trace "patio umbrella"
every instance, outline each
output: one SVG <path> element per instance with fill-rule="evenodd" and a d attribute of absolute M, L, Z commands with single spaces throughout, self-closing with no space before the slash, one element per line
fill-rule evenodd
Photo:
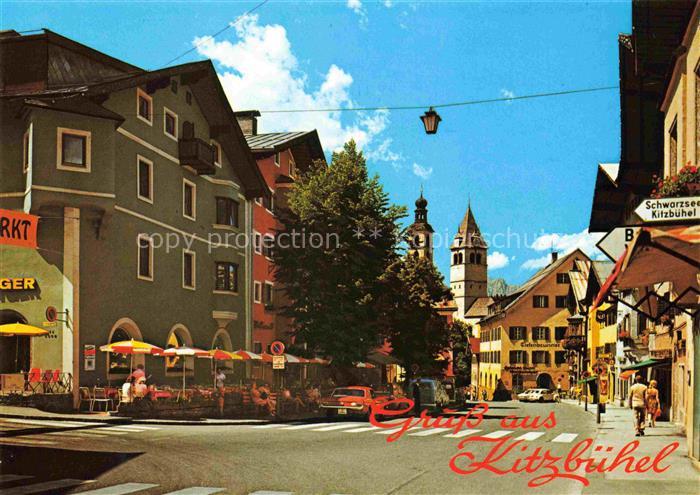
<path fill-rule="evenodd" d="M 305 363 L 309 362 L 309 360 L 305 358 L 296 356 L 289 354 L 284 353 L 284 355 L 286 363 L 297 364 Z"/>
<path fill-rule="evenodd" d="M 233 354 L 237 355 L 240 357 L 244 360 L 263 360 L 263 356 L 261 354 L 257 354 L 249 351 L 243 350 L 236 350 L 238 351 L 233 351 L 232 355 Z"/>
<path fill-rule="evenodd" d="M 355 367 L 358 368 L 372 369 L 376 368 L 376 366 L 370 363 L 366 362 L 357 362 L 356 364 L 355 362 Z"/>
<path fill-rule="evenodd" d="M 6 324 L 0 325 L 0 336 L 4 336 L 8 337 L 15 336 L 30 336 L 28 337 L 46 335 L 50 332 L 44 329 L 21 323 L 12 323 L 10 324 Z"/>
<path fill-rule="evenodd" d="M 131 355 L 130 366 L 130 375 L 133 370 L 133 354 L 143 354 L 158 355 L 163 352 L 163 349 L 154 345 L 132 339 L 128 341 L 121 341 L 101 346 L 100 351 L 118 354 Z"/>
<path fill-rule="evenodd" d="M 209 351 L 185 346 L 180 347 L 173 347 L 163 350 L 159 355 L 166 357 L 188 357 L 192 356 L 209 357 Z M 183 369 L 182 384 L 183 398 L 185 392 L 186 370 L 184 359 L 182 365 Z"/>

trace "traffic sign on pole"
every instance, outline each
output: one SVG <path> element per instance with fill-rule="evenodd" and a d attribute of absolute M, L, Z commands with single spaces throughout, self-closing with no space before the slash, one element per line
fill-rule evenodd
<path fill-rule="evenodd" d="M 283 342 L 279 341 L 275 341 L 270 344 L 270 353 L 276 356 L 280 356 L 284 354 L 285 348 L 285 346 Z"/>
<path fill-rule="evenodd" d="M 617 261 L 624 251 L 627 246 L 634 238 L 635 234 L 639 231 L 640 227 L 617 227 L 608 232 L 604 237 L 600 239 L 596 245 L 600 251 L 613 261 Z"/>
<path fill-rule="evenodd" d="M 700 195 L 693 197 L 677 197 L 653 199 L 644 199 L 634 211 L 644 222 L 654 223 L 659 222 L 700 221 Z"/>

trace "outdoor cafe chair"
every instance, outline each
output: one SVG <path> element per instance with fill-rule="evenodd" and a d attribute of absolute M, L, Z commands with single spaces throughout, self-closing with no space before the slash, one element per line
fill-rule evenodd
<path fill-rule="evenodd" d="M 42 376 L 40 368 L 32 368 L 28 374 L 26 388 L 28 392 L 37 393 L 42 387 Z"/>
<path fill-rule="evenodd" d="M 92 400 L 91 411 L 93 410 L 96 403 L 105 403 L 105 412 L 109 411 L 112 407 L 112 399 L 108 397 L 104 388 L 95 387 L 93 391 Z"/>
<path fill-rule="evenodd" d="M 80 411 L 84 402 L 87 402 L 89 406 L 89 410 L 92 411 L 93 409 L 93 400 L 90 391 L 88 387 L 79 387 L 79 397 L 80 399 L 79 408 Z"/>

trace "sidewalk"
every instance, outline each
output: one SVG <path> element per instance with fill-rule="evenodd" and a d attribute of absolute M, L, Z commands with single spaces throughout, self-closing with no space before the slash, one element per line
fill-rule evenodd
<path fill-rule="evenodd" d="M 214 425 L 218 426 L 227 425 L 249 425 L 262 424 L 274 422 L 266 419 L 214 419 L 188 420 L 148 419 L 143 419 L 114 416 L 104 412 L 64 414 L 48 412 L 33 408 L 28 407 L 4 406 L 0 406 L 0 418 L 7 418 L 37 420 L 65 421 L 78 422 L 100 422 L 112 424 L 151 424 L 174 425 Z"/>
<path fill-rule="evenodd" d="M 632 454 L 637 460 L 646 455 L 652 458 L 665 447 L 673 442 L 679 442 L 679 447 L 661 463 L 669 468 L 661 473 L 648 472 L 644 473 L 627 473 L 622 469 L 603 474 L 588 474 L 588 480 L 592 483 L 583 489 L 583 493 L 597 494 L 602 493 L 621 493 L 621 485 L 624 484 L 624 493 L 650 493 L 697 494 L 700 483 L 700 475 L 688 457 L 686 439 L 680 428 L 671 422 L 657 422 L 657 426 L 653 428 L 647 427 L 643 437 L 634 437 L 633 418 L 631 409 L 612 404 L 606 404 L 606 412 L 601 414 L 601 423 L 597 427 L 597 432 L 593 446 L 613 447 L 617 450 L 632 441 L 639 440 L 639 448 Z M 577 400 L 561 400 L 566 404 L 584 409 L 584 402 L 579 406 Z M 594 404 L 588 404 L 588 412 L 595 418 L 598 407 Z"/>

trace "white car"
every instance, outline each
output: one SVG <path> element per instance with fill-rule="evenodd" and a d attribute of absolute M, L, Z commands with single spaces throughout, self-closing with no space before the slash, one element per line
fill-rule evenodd
<path fill-rule="evenodd" d="M 516 395 L 519 401 L 521 401 L 526 402 L 530 400 L 530 394 L 536 390 L 537 389 L 528 389 Z"/>
<path fill-rule="evenodd" d="M 546 389 L 531 389 L 528 396 L 527 400 L 534 402 L 555 402 L 559 400 L 558 392 L 552 390 Z"/>

